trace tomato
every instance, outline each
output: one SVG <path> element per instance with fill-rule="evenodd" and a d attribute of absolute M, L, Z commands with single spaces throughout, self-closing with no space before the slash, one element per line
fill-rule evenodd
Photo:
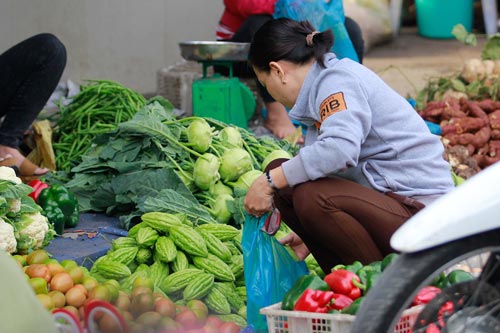
<path fill-rule="evenodd" d="M 84 286 L 87 291 L 89 291 L 98 285 L 99 285 L 99 283 L 94 277 L 88 276 L 84 276 L 86 277 L 83 277 L 81 284 Z"/>
<path fill-rule="evenodd" d="M 209 315 L 206 320 L 206 324 L 207 326 L 211 326 L 215 328 L 219 328 L 224 322 L 218 317 L 213 315 Z"/>
<path fill-rule="evenodd" d="M 70 275 L 66 272 L 60 272 L 53 276 L 51 280 L 50 281 L 50 290 L 61 291 L 59 292 L 65 293 L 71 288 L 75 285 L 74 284 L 73 280 Z"/>
<path fill-rule="evenodd" d="M 50 262 L 46 264 L 46 265 L 50 272 L 51 276 L 53 276 L 57 274 L 65 271 L 61 264 L 57 262 Z"/>
<path fill-rule="evenodd" d="M 208 315 L 208 309 L 207 305 L 200 300 L 196 299 L 192 299 L 194 300 L 189 300 L 186 305 L 187 307 L 195 313 L 200 320 L 205 321 Z"/>
<path fill-rule="evenodd" d="M 51 279 L 51 276 L 49 268 L 44 264 L 32 264 L 26 267 L 25 273 L 32 278 L 37 277 L 41 277 L 45 279 L 48 283 Z"/>
<path fill-rule="evenodd" d="M 65 296 L 61 291 L 53 290 L 55 291 L 50 291 L 48 294 L 52 299 L 54 303 L 54 307 L 57 308 L 61 308 L 65 306 L 66 300 Z"/>
<path fill-rule="evenodd" d="M 123 310 L 125 311 L 129 309 L 130 305 L 130 298 L 127 293 L 123 292 L 124 291 L 119 291 L 118 294 L 118 296 L 114 303 L 114 304 L 118 309 Z"/>
<path fill-rule="evenodd" d="M 35 264 L 41 264 L 50 259 L 49 255 L 47 251 L 42 249 L 38 249 L 28 254 L 26 258 L 26 262 L 28 265 Z"/>
<path fill-rule="evenodd" d="M 89 299 L 98 299 L 109 302 L 111 299 L 111 293 L 107 286 L 103 285 L 97 285 L 97 286 L 90 290 L 88 294 Z"/>
<path fill-rule="evenodd" d="M 152 311 L 147 311 L 138 316 L 135 320 L 137 322 L 148 328 L 152 328 L 156 327 L 159 323 L 162 317 L 159 313 Z"/>
<path fill-rule="evenodd" d="M 159 298 L 155 300 L 155 311 L 161 314 L 162 316 L 174 318 L 176 314 L 176 310 L 175 303 L 171 300 L 167 298 L 163 297 L 164 298 Z"/>
<path fill-rule="evenodd" d="M 204 320 L 201 320 L 194 311 L 188 309 L 183 311 L 182 311 L 176 315 L 175 320 L 182 325 L 183 328 L 188 329 L 199 328 L 203 326 L 204 324 Z"/>
<path fill-rule="evenodd" d="M 36 294 L 47 294 L 48 292 L 48 287 L 47 282 L 44 278 L 40 277 L 29 278 L 28 282 L 33 289 Z"/>
<path fill-rule="evenodd" d="M 66 270 L 73 280 L 74 283 L 77 284 L 82 283 L 84 276 L 84 271 L 82 267 L 78 266 L 75 267 L 67 268 L 66 269 Z"/>
<path fill-rule="evenodd" d="M 54 308 L 54 302 L 52 298 L 49 295 L 45 294 L 36 294 L 37 297 L 45 308 L 50 311 L 51 310 Z"/>
<path fill-rule="evenodd" d="M 224 322 L 219 328 L 219 332 L 222 333 L 239 333 L 241 329 L 236 323 L 232 322 Z"/>
<path fill-rule="evenodd" d="M 65 295 L 66 297 L 66 304 L 72 306 L 79 308 L 84 303 L 87 298 L 85 292 L 80 287 L 76 286 L 74 286 L 67 291 Z"/>
<path fill-rule="evenodd" d="M 105 333 L 117 333 L 122 332 L 122 330 L 120 324 L 117 320 L 114 319 L 114 317 L 106 313 L 102 315 L 102 317 L 98 320 L 100 332 Z"/>

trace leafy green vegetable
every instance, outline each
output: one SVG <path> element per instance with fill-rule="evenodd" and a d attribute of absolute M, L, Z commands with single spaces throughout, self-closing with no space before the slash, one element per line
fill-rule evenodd
<path fill-rule="evenodd" d="M 453 27 L 452 32 L 456 39 L 460 41 L 466 45 L 476 46 L 477 44 L 477 38 L 475 34 L 471 33 L 468 32 L 465 27 L 461 24 L 458 24 Z"/>
<path fill-rule="evenodd" d="M 497 33 L 497 34 L 490 36 L 483 47 L 481 55 L 482 60 L 499 60 L 500 58 L 500 33 Z"/>

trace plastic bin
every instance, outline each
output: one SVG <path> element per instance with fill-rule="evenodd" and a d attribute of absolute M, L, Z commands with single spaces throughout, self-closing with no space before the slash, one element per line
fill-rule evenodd
<path fill-rule="evenodd" d="M 425 37 L 434 38 L 454 38 L 451 32 L 453 28 L 456 24 L 461 24 L 470 32 L 472 28 L 473 18 L 473 6 L 474 0 L 415 0 L 417 20 L 419 34 Z"/>
<path fill-rule="evenodd" d="M 253 94 L 249 88 L 237 78 L 229 78 L 218 75 L 213 76 L 194 81 L 192 85 L 192 101 L 193 115 L 200 117 L 211 117 L 229 124 L 241 127 L 246 129 L 248 121 L 252 116 L 255 109 L 255 99 Z"/>
<path fill-rule="evenodd" d="M 266 316 L 268 329 L 268 333 L 349 333 L 356 316 L 340 314 L 327 314 L 296 311 L 291 311 L 281 310 L 281 303 L 278 303 L 261 309 L 260 313 Z M 404 311 L 402 317 L 396 325 L 394 333 L 412 333 L 411 328 L 423 306 L 416 306 Z"/>

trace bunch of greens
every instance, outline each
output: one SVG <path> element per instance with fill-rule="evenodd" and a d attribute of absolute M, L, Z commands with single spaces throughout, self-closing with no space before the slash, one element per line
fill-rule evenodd
<path fill-rule="evenodd" d="M 87 85 L 83 85 L 80 91 L 68 105 L 59 104 L 59 111 L 53 119 L 56 123 L 53 147 L 55 151 L 57 169 L 68 171 L 80 161 L 80 157 L 87 152 L 94 138 L 98 135 L 115 129 L 117 124 L 130 119 L 146 102 L 145 98 L 140 94 L 114 81 L 96 80 L 90 80 Z"/>
<path fill-rule="evenodd" d="M 241 224 L 244 220 L 242 204 L 244 194 L 255 177 L 261 174 L 261 164 L 271 152 L 282 151 L 292 156 L 298 148 L 286 142 L 267 137 L 258 138 L 246 130 L 228 125 L 215 119 L 195 117 L 177 118 L 170 103 L 159 96 L 147 102 L 129 121 L 120 123 L 114 131 L 96 137 L 92 146 L 82 158 L 82 162 L 67 173 L 59 172 L 53 175 L 65 184 L 77 197 L 82 211 L 94 211 L 119 216 L 124 228 L 128 229 L 144 212 L 161 211 L 187 214 L 191 219 L 200 223 L 228 223 Z"/>

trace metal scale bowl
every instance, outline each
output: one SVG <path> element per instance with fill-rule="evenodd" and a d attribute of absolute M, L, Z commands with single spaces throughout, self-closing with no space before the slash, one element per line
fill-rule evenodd
<path fill-rule="evenodd" d="M 193 82 L 192 87 L 192 95 L 193 115 L 203 117 L 211 117 L 246 129 L 248 121 L 254 113 L 256 102 L 252 91 L 236 77 L 233 77 L 233 63 L 238 62 L 246 61 L 250 44 L 246 43 L 225 42 L 213 41 L 189 41 L 179 43 L 182 57 L 187 60 L 200 62 L 203 66 L 203 77 Z M 207 76 L 207 69 L 211 66 L 226 66 L 229 70 L 229 76 L 223 76 L 219 74 L 215 74 L 211 76 Z"/>

